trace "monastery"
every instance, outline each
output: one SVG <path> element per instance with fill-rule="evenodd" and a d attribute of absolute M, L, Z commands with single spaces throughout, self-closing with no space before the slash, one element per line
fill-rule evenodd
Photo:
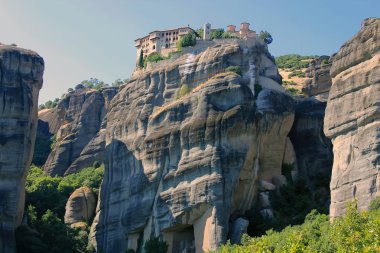
<path fill-rule="evenodd" d="M 137 49 L 137 61 L 140 59 L 141 50 L 144 58 L 150 54 L 155 52 L 159 53 L 163 56 L 167 56 L 171 52 L 177 51 L 176 43 L 183 37 L 191 32 L 197 32 L 188 26 L 173 29 L 157 31 L 153 31 L 144 37 L 135 40 L 135 46 Z M 236 38 L 241 39 L 245 39 L 254 38 L 257 36 L 255 31 L 249 29 L 250 24 L 246 22 L 240 23 L 240 29 L 238 32 L 235 25 L 228 25 L 226 31 Z M 211 24 L 208 23 L 203 26 L 204 31 L 203 38 L 198 38 L 205 40 L 210 40 L 213 29 L 211 29 Z"/>

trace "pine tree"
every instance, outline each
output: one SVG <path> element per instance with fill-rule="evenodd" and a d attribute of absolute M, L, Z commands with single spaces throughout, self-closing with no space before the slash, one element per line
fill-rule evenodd
<path fill-rule="evenodd" d="M 138 66 L 142 68 L 143 66 L 144 68 L 144 61 L 143 54 L 143 50 L 140 50 L 140 55 L 139 59 Z"/>

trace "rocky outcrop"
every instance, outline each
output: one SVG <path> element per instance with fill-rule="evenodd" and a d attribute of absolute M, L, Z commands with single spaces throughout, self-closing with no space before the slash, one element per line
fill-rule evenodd
<path fill-rule="evenodd" d="M 380 177 L 379 173 L 380 155 L 380 109 L 379 105 L 380 95 L 380 19 L 372 18 L 364 21 L 360 32 L 342 46 L 339 52 L 332 57 L 331 74 L 333 81 L 328 100 L 324 122 L 324 131 L 327 136 L 332 139 L 334 156 L 333 169 L 331 183 L 331 198 L 330 215 L 332 219 L 344 213 L 348 202 L 357 199 L 359 209 L 367 208 L 371 200 L 375 199 L 380 193 Z"/>
<path fill-rule="evenodd" d="M 85 222 L 89 222 L 94 216 L 95 212 L 96 202 L 95 197 L 93 192 L 90 188 L 86 187 L 80 187 L 73 192 L 70 196 L 66 204 L 65 210 L 66 208 L 64 219 L 65 224 L 68 224 L 73 226 L 77 223 Z"/>
<path fill-rule="evenodd" d="M 302 89 L 303 93 L 310 97 L 318 95 L 322 97 L 326 100 L 328 96 L 328 93 L 330 89 L 332 82 L 330 74 L 331 63 L 329 60 L 330 56 L 322 56 L 318 58 L 311 61 L 309 67 L 305 70 L 305 75 L 308 79 L 306 80 L 303 88 Z"/>
<path fill-rule="evenodd" d="M 0 252 L 15 252 L 14 237 L 14 232 L 16 228 L 21 222 L 23 216 L 25 195 L 25 180 L 32 157 L 37 125 L 38 94 L 42 86 L 42 78 L 44 67 L 44 61 L 40 56 L 31 51 L 9 46 L 0 45 Z"/>
<path fill-rule="evenodd" d="M 105 116 L 109 106 L 110 101 L 117 92 L 117 88 L 105 88 L 100 91 L 80 87 L 74 91 L 68 93 L 58 104 L 55 108 L 41 111 L 39 117 L 41 121 L 48 123 L 50 133 L 55 135 L 56 142 L 43 167 L 44 171 L 51 175 L 63 175 L 75 172 L 86 167 L 92 166 L 95 161 L 103 163 L 103 156 L 105 140 Z"/>
<path fill-rule="evenodd" d="M 299 99 L 295 101 L 296 106 L 295 119 L 289 135 L 292 144 L 293 144 L 296 155 L 296 164 L 295 164 L 298 176 L 301 179 L 306 180 L 307 185 L 315 192 L 318 187 L 324 187 L 326 191 L 324 198 L 328 201 L 328 185 L 330 181 L 332 168 L 333 159 L 332 146 L 331 141 L 327 138 L 323 132 L 323 122 L 325 114 L 326 102 L 320 101 L 312 97 L 305 99 Z"/>
<path fill-rule="evenodd" d="M 111 108 L 107 116 L 105 170 L 96 216 L 92 228 L 92 243 L 101 252 L 123 252 L 128 248 L 137 248 L 138 241 L 157 235 L 169 243 L 169 253 L 195 249 L 197 253 L 213 249 L 227 240 L 229 234 L 238 241 L 247 224 L 239 224 L 245 213 L 257 204 L 259 184 L 274 187 L 270 182 L 281 174 L 287 136 L 293 122 L 294 114 L 293 100 L 284 92 L 273 57 L 268 53 L 266 45 L 258 41 L 228 40 L 224 42 L 211 42 L 207 51 L 194 48 L 194 52 L 185 54 L 175 59 L 148 66 L 147 71 L 136 72 L 129 83 L 121 89 L 111 102 Z M 243 73 L 242 77 L 223 70 L 229 66 L 240 66 Z"/>

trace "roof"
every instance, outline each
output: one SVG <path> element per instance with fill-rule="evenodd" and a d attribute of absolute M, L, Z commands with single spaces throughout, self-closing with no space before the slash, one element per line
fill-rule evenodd
<path fill-rule="evenodd" d="M 156 32 L 161 32 L 159 33 L 166 32 L 174 31 L 176 30 L 183 29 L 187 28 L 185 29 L 191 29 L 192 31 L 196 31 L 195 30 L 188 26 L 183 26 L 181 27 L 176 28 L 172 29 L 160 30 L 155 30 L 149 33 L 147 33 L 149 34 L 145 36 L 140 38 L 135 39 L 134 41 L 136 41 L 147 38 L 148 36 L 149 38 L 149 35 Z"/>

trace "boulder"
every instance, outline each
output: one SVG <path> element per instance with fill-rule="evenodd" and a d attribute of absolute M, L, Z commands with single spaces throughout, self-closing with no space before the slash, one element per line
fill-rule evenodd
<path fill-rule="evenodd" d="M 15 252 L 14 237 L 14 232 L 17 226 L 20 225 L 23 217 L 25 196 L 25 179 L 31 162 L 34 146 L 37 126 L 38 94 L 42 86 L 44 66 L 44 62 L 42 58 L 34 52 L 16 47 L 0 45 L 0 197 L 0 252 Z"/>
<path fill-rule="evenodd" d="M 82 223 L 80 222 L 88 222 L 94 217 L 96 204 L 96 200 L 93 191 L 88 187 L 80 187 L 73 192 L 70 196 L 66 204 L 65 210 L 64 222 L 75 227 L 80 227 Z"/>

